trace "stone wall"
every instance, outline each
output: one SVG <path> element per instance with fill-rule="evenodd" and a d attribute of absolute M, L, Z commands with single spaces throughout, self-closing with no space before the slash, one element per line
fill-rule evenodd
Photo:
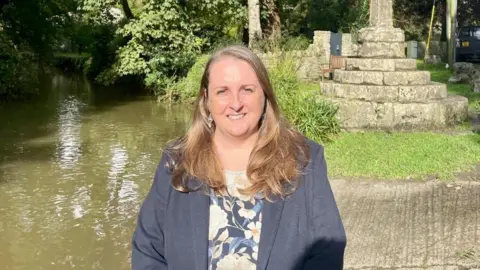
<path fill-rule="evenodd" d="M 341 54 L 342 56 L 351 57 L 358 57 L 359 46 L 352 34 L 347 33 L 343 33 L 342 36 L 342 50 Z"/>

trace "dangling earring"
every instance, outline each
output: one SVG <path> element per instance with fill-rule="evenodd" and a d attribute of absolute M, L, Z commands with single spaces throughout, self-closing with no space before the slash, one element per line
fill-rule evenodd
<path fill-rule="evenodd" d="M 210 113 L 209 116 L 207 118 L 207 124 L 210 129 L 212 128 L 212 125 L 213 119 Z"/>

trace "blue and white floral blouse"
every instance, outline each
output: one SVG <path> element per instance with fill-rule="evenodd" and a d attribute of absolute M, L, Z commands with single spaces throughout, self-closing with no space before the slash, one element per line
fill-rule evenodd
<path fill-rule="evenodd" d="M 238 192 L 238 189 L 246 188 L 250 184 L 244 172 L 237 172 L 225 171 L 226 177 L 228 195 L 224 196 L 217 195 L 211 190 L 210 195 L 209 245 L 208 256 L 210 270 L 232 270 L 236 269 L 249 270 L 255 270 L 257 261 L 262 219 L 261 211 L 263 204 L 262 200 L 243 195 Z"/>

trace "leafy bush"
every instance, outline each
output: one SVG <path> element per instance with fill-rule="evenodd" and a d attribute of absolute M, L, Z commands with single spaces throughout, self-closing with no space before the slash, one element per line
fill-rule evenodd
<path fill-rule="evenodd" d="M 325 142 L 331 140 L 332 135 L 337 134 L 340 130 L 339 124 L 336 115 L 338 108 L 327 101 L 323 100 L 317 100 L 317 93 L 312 91 L 307 91 L 301 88 L 300 80 L 296 72 L 295 63 L 294 58 L 287 53 L 284 53 L 282 58 L 276 60 L 274 64 L 269 69 L 270 77 L 281 108 L 283 113 L 290 123 L 306 136 L 317 141 Z"/>
<path fill-rule="evenodd" d="M 282 38 L 281 45 L 283 50 L 287 51 L 298 50 L 305 50 L 309 47 L 308 46 L 313 42 L 305 36 L 301 35 L 303 36 L 288 37 Z"/>
<path fill-rule="evenodd" d="M 480 100 L 476 100 L 473 105 L 473 109 L 477 112 L 480 113 Z"/>
<path fill-rule="evenodd" d="M 201 78 L 203 74 L 206 64 L 209 58 L 209 55 L 201 55 L 189 71 L 186 77 L 179 81 L 176 87 L 177 90 L 181 99 L 185 101 L 190 101 L 194 99 L 197 95 L 199 90 Z"/>
<path fill-rule="evenodd" d="M 35 60 L 32 54 L 21 54 L 5 39 L 0 34 L 0 101 L 25 99 L 38 93 L 38 80 L 37 69 L 35 66 Z"/>

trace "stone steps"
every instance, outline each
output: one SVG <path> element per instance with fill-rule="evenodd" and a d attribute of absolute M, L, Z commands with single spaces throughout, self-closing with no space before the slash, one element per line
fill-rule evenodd
<path fill-rule="evenodd" d="M 345 69 L 348 70 L 373 71 L 383 71 L 387 72 L 400 71 L 416 71 L 417 67 L 416 59 L 407 59 L 409 58 L 401 59 L 387 59 L 365 58 L 346 58 L 345 61 Z"/>
<path fill-rule="evenodd" d="M 366 85 L 346 84 L 326 82 L 320 84 L 321 93 L 325 96 L 335 98 L 356 99 L 364 101 L 390 102 L 407 103 L 426 103 L 432 100 L 446 98 L 447 96 L 447 88 L 445 84 L 431 82 L 425 85 L 405 85 L 393 86 L 371 85 Z"/>
<path fill-rule="evenodd" d="M 429 83 L 431 77 L 429 71 L 395 71 L 391 72 L 387 71 L 386 72 L 380 71 L 361 71 L 353 70 L 355 71 L 347 70 L 335 70 L 334 74 L 334 78 L 335 82 L 346 84 L 355 84 L 378 85 L 396 86 L 397 85 L 423 85 Z"/>
<path fill-rule="evenodd" d="M 432 100 L 428 103 L 412 103 L 378 102 L 372 101 L 356 100 L 340 98 L 325 98 L 340 107 L 337 116 L 343 128 L 347 130 L 369 129 L 392 130 L 431 130 L 453 125 L 463 120 L 468 110 L 468 99 L 461 96 L 449 96 L 443 99 Z"/>

